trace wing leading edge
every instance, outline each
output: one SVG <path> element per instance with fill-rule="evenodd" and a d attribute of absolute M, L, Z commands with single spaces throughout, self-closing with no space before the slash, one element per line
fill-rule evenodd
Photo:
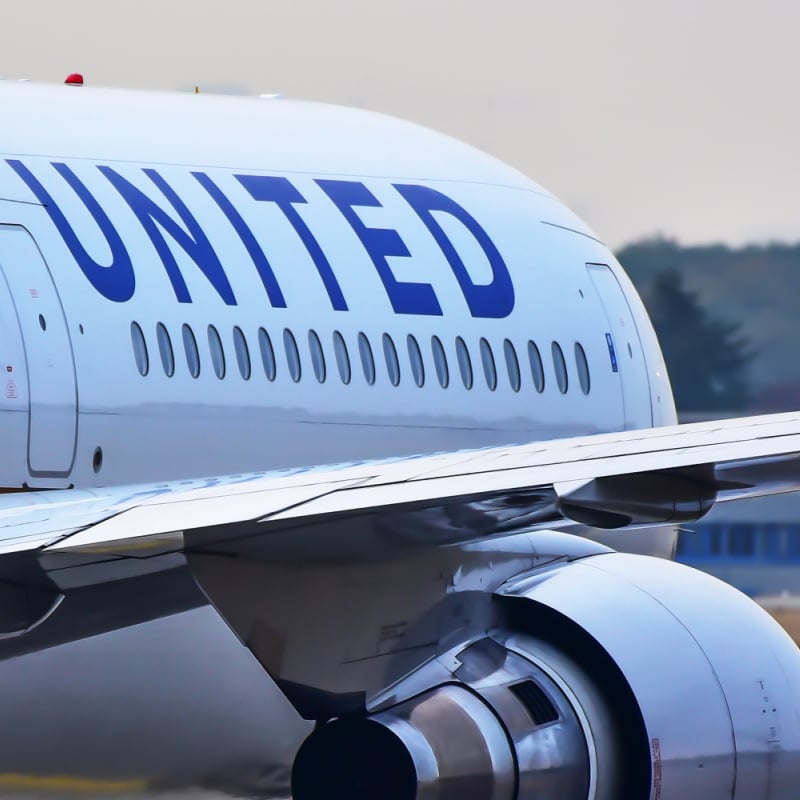
<path fill-rule="evenodd" d="M 477 527 L 464 526 L 437 542 L 414 537 L 420 544 L 449 544 L 503 532 L 529 524 L 528 512 L 547 520 L 548 527 L 560 520 L 613 528 L 681 522 L 701 518 L 715 502 L 800 490 L 800 412 L 700 423 L 451 453 L 290 471 L 219 477 L 206 480 L 88 490 L 64 490 L 6 495 L 0 499 L 0 563 L 3 554 L 37 551 L 42 559 L 59 554 L 83 554 L 83 559 L 144 558 L 257 533 L 266 533 L 298 523 L 366 513 L 421 514 L 428 509 L 480 507 L 493 519 Z"/>

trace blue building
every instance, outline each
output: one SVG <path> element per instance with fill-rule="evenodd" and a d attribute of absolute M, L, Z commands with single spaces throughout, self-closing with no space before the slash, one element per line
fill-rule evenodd
<path fill-rule="evenodd" d="M 676 560 L 707 572 L 733 585 L 753 597 L 772 596 L 787 593 L 800 596 L 800 493 L 718 504 L 703 520 L 681 529 Z"/>

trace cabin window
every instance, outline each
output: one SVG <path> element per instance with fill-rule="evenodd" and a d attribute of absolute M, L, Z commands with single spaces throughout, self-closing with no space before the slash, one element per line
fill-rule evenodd
<path fill-rule="evenodd" d="M 267 331 L 263 327 L 258 330 L 259 347 L 265 376 L 270 382 L 274 381 L 276 376 L 276 362 L 273 345 L 270 337 Z"/>
<path fill-rule="evenodd" d="M 208 340 L 213 370 L 218 379 L 223 379 L 226 371 L 226 366 L 224 352 L 221 339 L 217 329 L 212 325 L 208 325 Z"/>
<path fill-rule="evenodd" d="M 530 339 L 527 346 L 528 356 L 531 374 L 534 386 L 537 392 L 542 393 L 545 386 L 545 377 L 542 359 L 537 345 Z"/>
<path fill-rule="evenodd" d="M 312 368 L 319 383 L 323 383 L 326 378 L 326 366 L 322 346 L 319 338 L 317 334 L 314 330 L 309 330 L 308 337 L 308 341 L 312 364 Z"/>
<path fill-rule="evenodd" d="M 241 376 L 245 380 L 249 380 L 251 373 L 251 364 L 249 350 L 244 333 L 237 325 L 233 329 L 233 334 L 234 348 L 238 366 Z"/>
<path fill-rule="evenodd" d="M 425 377 L 424 364 L 420 348 L 417 340 L 411 333 L 407 337 L 407 347 L 412 374 L 415 384 L 419 387 L 424 386 Z"/>
<path fill-rule="evenodd" d="M 505 339 L 504 344 L 504 354 L 509 381 L 514 392 L 519 392 L 521 385 L 521 378 L 518 358 L 513 344 L 509 339 Z"/>
<path fill-rule="evenodd" d="M 431 345 L 435 369 L 439 383 L 442 388 L 447 388 L 449 384 L 449 371 L 445 351 L 441 341 L 437 336 L 432 336 L 431 341 Z"/>
<path fill-rule="evenodd" d="M 333 335 L 334 353 L 340 378 L 343 384 L 348 385 L 351 379 L 351 366 L 345 339 L 339 331 L 335 331 Z"/>
<path fill-rule="evenodd" d="M 285 328 L 283 334 L 284 346 L 288 369 L 290 376 L 295 383 L 299 382 L 301 378 L 301 365 L 299 352 L 295 337 L 291 330 Z"/>
<path fill-rule="evenodd" d="M 487 339 L 481 337 L 480 344 L 480 351 L 482 364 L 487 387 L 493 392 L 497 386 L 497 374 L 495 361 L 491 346 Z"/>
<path fill-rule="evenodd" d="M 566 364 L 562 349 L 558 343 L 553 341 L 551 347 L 553 361 L 557 385 L 561 394 L 566 394 L 568 387 L 568 378 Z"/>
<path fill-rule="evenodd" d="M 187 366 L 190 374 L 193 378 L 197 378 L 200 373 L 200 367 L 199 352 L 195 336 L 191 328 L 187 323 L 182 326 L 182 336 Z"/>
<path fill-rule="evenodd" d="M 131 323 L 131 336 L 134 355 L 137 368 L 141 376 L 146 376 L 149 371 L 149 360 L 147 347 L 143 332 L 139 324 L 135 321 Z"/>
<path fill-rule="evenodd" d="M 473 385 L 473 373 L 471 360 L 468 348 L 465 342 L 460 336 L 455 339 L 457 359 L 460 373 L 464 387 L 469 390 Z"/>
<path fill-rule="evenodd" d="M 574 347 L 576 365 L 579 383 L 581 390 L 584 395 L 588 395 L 590 391 L 590 378 L 588 362 L 584 349 L 577 341 Z"/>
<path fill-rule="evenodd" d="M 374 358 L 371 346 L 367 337 L 362 331 L 358 336 L 358 347 L 364 375 L 366 382 L 370 385 L 374 385 L 375 381 L 375 365 Z"/>
<path fill-rule="evenodd" d="M 156 327 L 157 335 L 157 339 L 162 366 L 165 374 L 169 377 L 173 376 L 175 367 L 174 354 L 170 337 L 166 328 L 163 324 L 159 322 Z"/>
<path fill-rule="evenodd" d="M 393 386 L 398 386 L 400 381 L 400 369 L 398 357 L 394 343 L 391 337 L 388 333 L 384 333 L 382 340 L 384 355 L 389 379 Z"/>

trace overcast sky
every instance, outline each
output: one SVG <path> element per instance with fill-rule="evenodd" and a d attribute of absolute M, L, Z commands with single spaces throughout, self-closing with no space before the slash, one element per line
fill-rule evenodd
<path fill-rule="evenodd" d="M 673 0 L 669 3 L 640 0 L 549 0 L 402 0 L 283 0 L 68 0 L 0 0 L 0 76 L 59 82 L 71 71 L 83 71 L 89 83 L 132 87 L 224 89 L 255 93 L 278 91 L 288 96 L 357 105 L 409 118 L 460 137 L 512 163 L 556 193 L 613 246 L 657 233 L 688 242 L 800 241 L 800 92 L 800 4 L 795 0 Z"/>

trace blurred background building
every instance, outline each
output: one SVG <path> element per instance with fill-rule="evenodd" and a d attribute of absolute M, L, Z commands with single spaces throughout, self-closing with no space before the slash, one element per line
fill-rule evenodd
<path fill-rule="evenodd" d="M 702 520 L 681 531 L 677 556 L 678 560 L 707 572 L 736 586 L 751 597 L 773 597 L 790 594 L 800 595 L 800 495 L 788 494 L 770 498 L 762 498 L 718 505 Z"/>

